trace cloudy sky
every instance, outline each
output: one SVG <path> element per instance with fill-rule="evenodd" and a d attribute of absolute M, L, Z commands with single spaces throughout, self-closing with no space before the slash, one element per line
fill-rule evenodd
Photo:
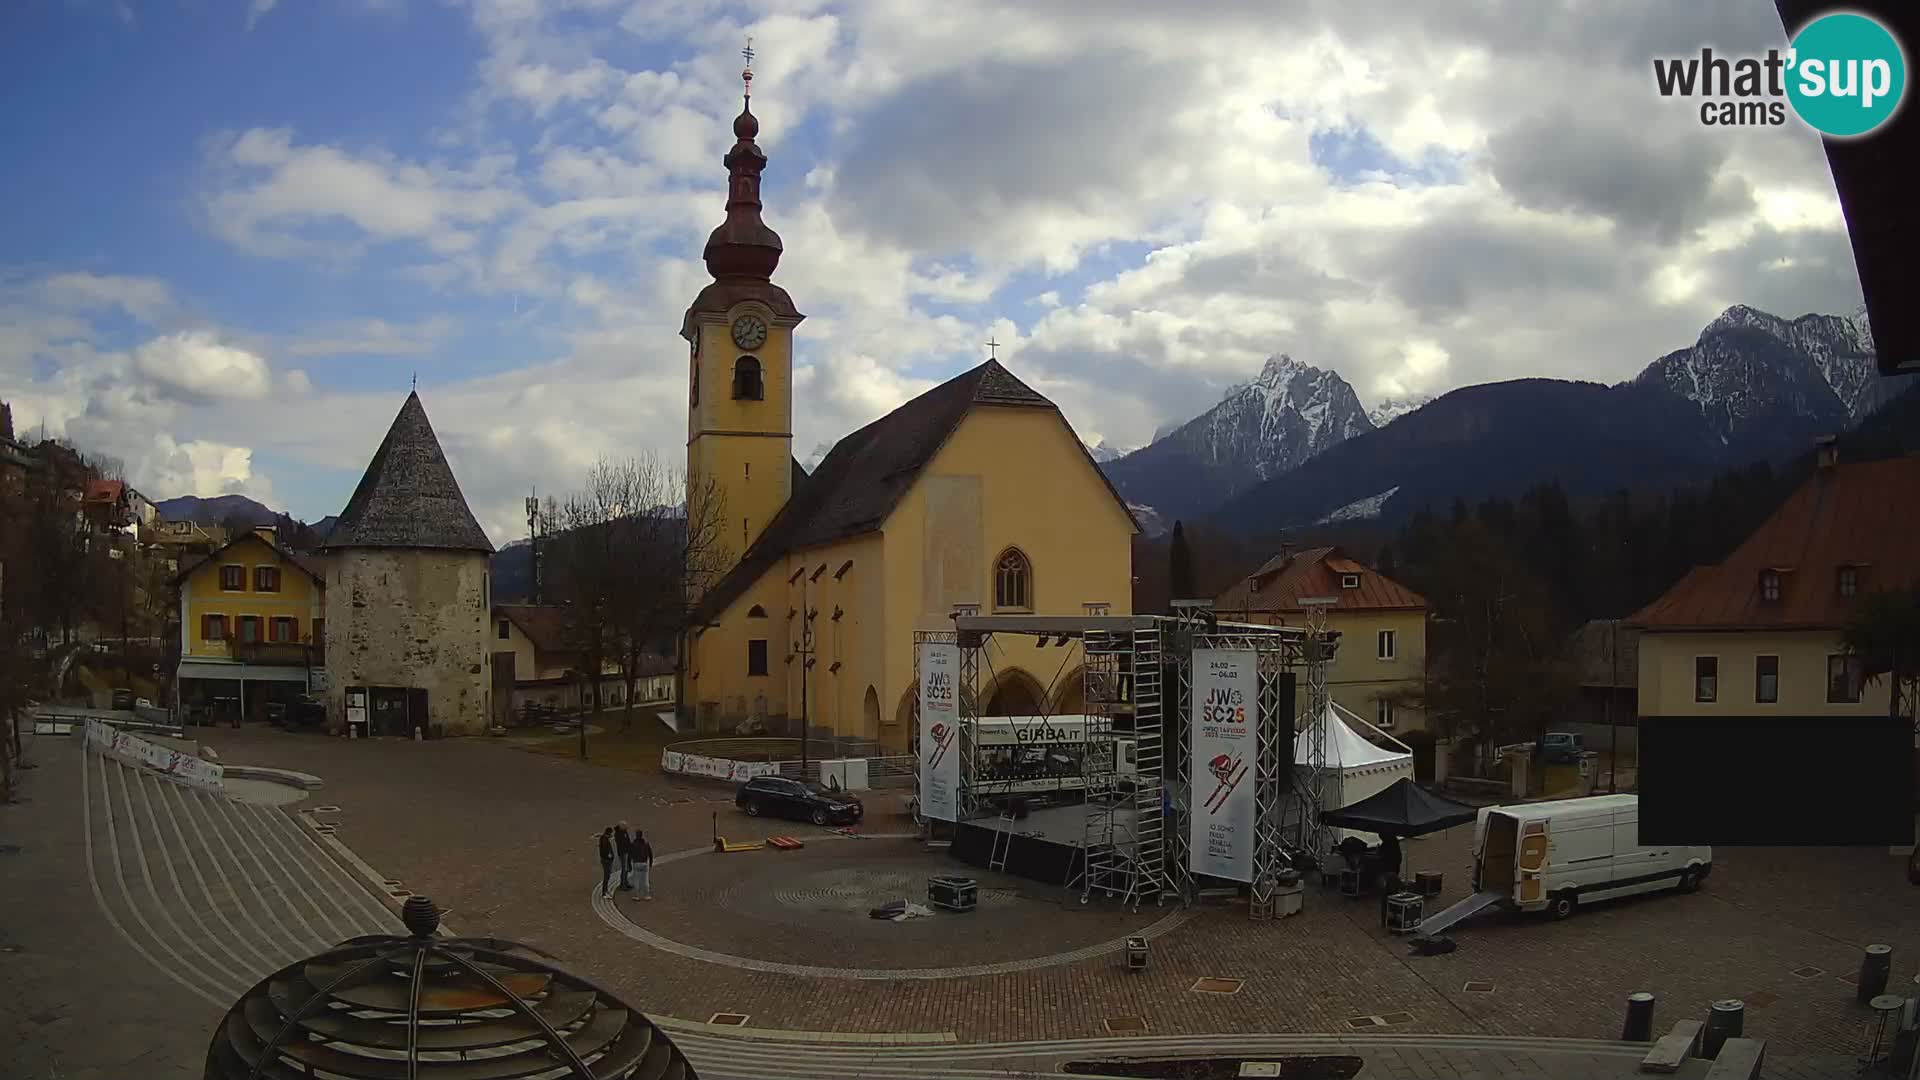
<path fill-rule="evenodd" d="M 1805 128 L 1714 129 L 1652 89 L 1652 57 L 1759 49 L 1785 41 L 1769 0 L 1475 0 L 1444 4 L 1246 0 L 851 0 L 10 0 L 0 31 L 0 389 L 22 429 L 45 430 L 118 457 L 149 496 L 242 492 L 311 520 L 339 510 L 414 378 L 476 513 L 498 543 L 518 536 L 522 495 L 567 487 L 599 456 L 684 455 L 685 352 L 679 315 L 706 279 L 699 248 L 721 216 L 744 38 L 753 35 L 768 220 L 787 243 L 778 278 L 810 318 L 800 327 L 796 455 L 833 440 L 984 357 L 991 336 L 1011 369 L 1059 402 L 1083 438 L 1129 448 L 1201 410 L 1277 351 L 1341 372 L 1365 401 L 1530 375 L 1615 381 L 1692 338 L 1721 308 L 1742 302 L 1786 316 L 1857 308 L 1858 282 L 1820 144 Z"/>

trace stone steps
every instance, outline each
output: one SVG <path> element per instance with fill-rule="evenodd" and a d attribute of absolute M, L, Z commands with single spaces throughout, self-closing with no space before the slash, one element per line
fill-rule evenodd
<path fill-rule="evenodd" d="M 152 772 L 89 753 L 84 763 L 87 829 L 94 882 L 107 917 L 139 951 L 187 989 L 225 1008 L 257 981 L 285 966 L 359 935 L 404 932 L 369 889 L 337 864 L 305 829 L 281 809 L 242 802 L 177 783 Z"/>

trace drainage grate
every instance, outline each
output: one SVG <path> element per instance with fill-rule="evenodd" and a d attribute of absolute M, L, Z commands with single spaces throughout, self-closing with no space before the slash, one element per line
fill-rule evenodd
<path fill-rule="evenodd" d="M 1345 1020 L 1347 1027 L 1355 1029 L 1365 1029 L 1384 1025 L 1384 1021 L 1380 1016 L 1354 1016 Z"/>
<path fill-rule="evenodd" d="M 1209 977 L 1202 977 L 1195 980 L 1190 987 L 1191 992 L 1226 994 L 1238 993 L 1244 984 L 1244 980 L 1233 978 Z"/>
<path fill-rule="evenodd" d="M 1409 1023 L 1416 1019 L 1410 1012 L 1393 1012 L 1379 1017 L 1383 1024 L 1390 1025 L 1395 1025 Z"/>
<path fill-rule="evenodd" d="M 1764 1008 L 1780 1000 L 1778 995 L 1765 991 L 1761 991 L 1748 995 L 1743 999 L 1746 1006 L 1753 1008 Z"/>
<path fill-rule="evenodd" d="M 744 1026 L 749 1018 L 748 1014 L 729 1012 L 720 1012 L 712 1015 L 708 1022 L 713 1025 L 730 1026 Z"/>
<path fill-rule="evenodd" d="M 1107 1031 L 1114 1034 L 1137 1034 L 1146 1032 L 1148 1027 L 1144 1018 L 1136 1016 L 1106 1018 L 1103 1023 Z"/>
<path fill-rule="evenodd" d="M 1480 980 L 1470 980 L 1463 985 L 1462 990 L 1469 993 L 1492 993 L 1495 989 L 1495 985 L 1492 981 Z"/>
<path fill-rule="evenodd" d="M 1818 977 L 1826 973 L 1823 969 L 1809 965 L 1792 969 L 1791 974 L 1802 979 L 1810 979 Z"/>

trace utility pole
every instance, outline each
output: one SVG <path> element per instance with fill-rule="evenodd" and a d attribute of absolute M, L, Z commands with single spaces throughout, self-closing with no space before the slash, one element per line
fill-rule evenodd
<path fill-rule="evenodd" d="M 807 605 L 807 581 L 804 563 L 789 579 L 790 585 L 797 581 L 801 588 L 801 604 L 799 609 L 802 621 L 800 639 L 792 645 L 792 652 L 801 660 L 802 670 L 800 714 L 800 753 L 801 779 L 803 783 L 809 756 L 809 730 L 811 722 L 808 705 L 808 690 L 809 672 L 814 663 L 814 656 L 812 623 L 816 612 Z"/>
<path fill-rule="evenodd" d="M 540 513 L 537 488 L 523 501 L 528 522 L 531 559 L 532 597 L 535 604 L 542 604 L 542 591 L 539 524 Z"/>
<path fill-rule="evenodd" d="M 1609 794 L 1617 793 L 1616 781 L 1618 754 L 1617 726 L 1613 718 L 1612 701 L 1617 688 L 1618 677 L 1617 636 L 1620 623 L 1616 620 L 1610 623 L 1607 641 L 1610 667 L 1609 683 L 1603 699 L 1603 707 L 1610 732 L 1609 769 Z"/>

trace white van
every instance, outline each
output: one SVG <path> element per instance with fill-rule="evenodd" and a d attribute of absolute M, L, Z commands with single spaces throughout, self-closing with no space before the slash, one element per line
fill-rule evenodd
<path fill-rule="evenodd" d="M 1556 918 L 1567 918 L 1581 905 L 1622 896 L 1668 889 L 1691 891 L 1712 872 L 1712 848 L 1701 846 L 1646 846 L 1638 840 L 1638 795 L 1610 795 L 1481 808 L 1476 821 L 1474 891 L 1524 911 L 1548 911 Z"/>

